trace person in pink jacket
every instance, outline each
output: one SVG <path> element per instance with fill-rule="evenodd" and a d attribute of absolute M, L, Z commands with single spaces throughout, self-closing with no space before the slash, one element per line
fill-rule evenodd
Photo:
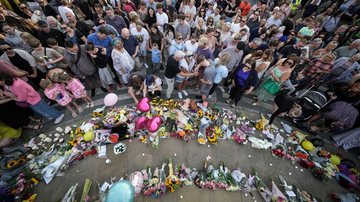
<path fill-rule="evenodd" d="M 21 79 L 11 76 L 7 74 L 0 74 L 0 86 L 4 87 L 4 91 L 2 93 L 20 103 L 28 104 L 31 109 L 35 112 L 50 119 L 55 119 L 54 123 L 56 124 L 60 122 L 63 118 L 64 114 L 54 108 L 50 106 L 43 100 L 38 92 L 30 85 Z"/>

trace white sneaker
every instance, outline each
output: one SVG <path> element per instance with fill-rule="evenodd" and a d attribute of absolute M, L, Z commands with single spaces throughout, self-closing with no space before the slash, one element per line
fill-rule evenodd
<path fill-rule="evenodd" d="M 208 96 L 209 99 L 212 98 L 213 94 L 209 95 Z"/>
<path fill-rule="evenodd" d="M 64 118 L 64 114 L 62 114 L 57 118 L 55 119 L 54 124 L 56 124 L 60 123 L 63 118 Z"/>
<path fill-rule="evenodd" d="M 182 90 L 182 94 L 183 92 L 185 96 L 188 96 L 188 94 L 186 90 Z"/>
<path fill-rule="evenodd" d="M 146 63 L 144 63 L 145 68 L 149 68 L 148 64 Z"/>
<path fill-rule="evenodd" d="M 179 99 L 182 99 L 183 97 L 181 92 L 178 92 L 178 95 Z"/>

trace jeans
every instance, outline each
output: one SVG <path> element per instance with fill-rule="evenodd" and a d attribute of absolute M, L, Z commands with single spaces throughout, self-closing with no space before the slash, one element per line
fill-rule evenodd
<path fill-rule="evenodd" d="M 53 107 L 49 106 L 44 100 L 41 100 L 40 102 L 34 105 L 30 105 L 29 107 L 35 112 L 45 117 L 55 119 L 62 115 L 62 113 Z"/>
<path fill-rule="evenodd" d="M 175 78 L 170 79 L 165 77 L 166 82 L 168 87 L 166 93 L 167 100 L 168 99 L 172 98 L 171 97 L 171 95 L 174 89 L 174 86 Z"/>

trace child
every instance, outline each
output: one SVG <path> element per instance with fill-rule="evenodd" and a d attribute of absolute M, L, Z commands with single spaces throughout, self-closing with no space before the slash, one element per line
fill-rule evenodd
<path fill-rule="evenodd" d="M 88 96 L 84 86 L 78 79 L 72 77 L 68 74 L 65 71 L 63 74 L 59 75 L 59 81 L 63 82 L 61 83 L 66 83 L 66 87 L 71 93 L 74 97 L 75 98 L 80 98 L 86 102 L 87 103 L 86 107 L 88 108 L 90 107 L 94 107 L 94 103 L 90 97 Z"/>
<path fill-rule="evenodd" d="M 162 57 L 161 59 L 161 53 L 160 51 L 157 43 L 154 43 L 152 46 L 152 57 L 153 69 L 153 73 L 158 73 L 160 71 L 161 61 Z"/>
<path fill-rule="evenodd" d="M 144 82 L 144 88 L 143 90 L 145 95 L 148 94 L 150 98 L 151 97 L 157 97 L 161 96 L 162 86 L 162 80 L 157 76 L 153 74 L 147 76 Z"/>
<path fill-rule="evenodd" d="M 72 108 L 70 104 L 72 104 L 77 108 L 80 113 L 84 110 L 74 102 L 72 102 L 72 98 L 71 94 L 67 91 L 66 90 L 63 84 L 56 83 L 52 83 L 49 79 L 42 79 L 40 83 L 41 88 L 45 89 L 44 90 L 44 94 L 51 100 L 52 100 L 56 101 L 59 105 L 64 106 L 69 110 L 74 118 L 78 116 L 77 115 L 76 111 Z"/>
<path fill-rule="evenodd" d="M 107 52 L 105 48 L 95 47 L 94 44 L 90 43 L 85 45 L 85 48 L 90 57 L 95 65 L 98 69 L 99 76 L 102 84 L 103 88 L 106 88 L 108 91 L 113 92 L 113 79 L 111 74 L 108 68 L 107 67 L 107 59 L 106 52 Z"/>

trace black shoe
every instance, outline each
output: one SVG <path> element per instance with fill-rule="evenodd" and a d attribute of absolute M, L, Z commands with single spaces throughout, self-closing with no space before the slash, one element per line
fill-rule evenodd
<path fill-rule="evenodd" d="M 108 90 L 106 88 L 102 87 L 101 86 L 101 90 L 105 93 L 108 93 Z"/>
<path fill-rule="evenodd" d="M 96 93 L 95 89 L 96 90 L 94 87 L 92 90 L 91 88 L 91 96 L 94 97 Z"/>

